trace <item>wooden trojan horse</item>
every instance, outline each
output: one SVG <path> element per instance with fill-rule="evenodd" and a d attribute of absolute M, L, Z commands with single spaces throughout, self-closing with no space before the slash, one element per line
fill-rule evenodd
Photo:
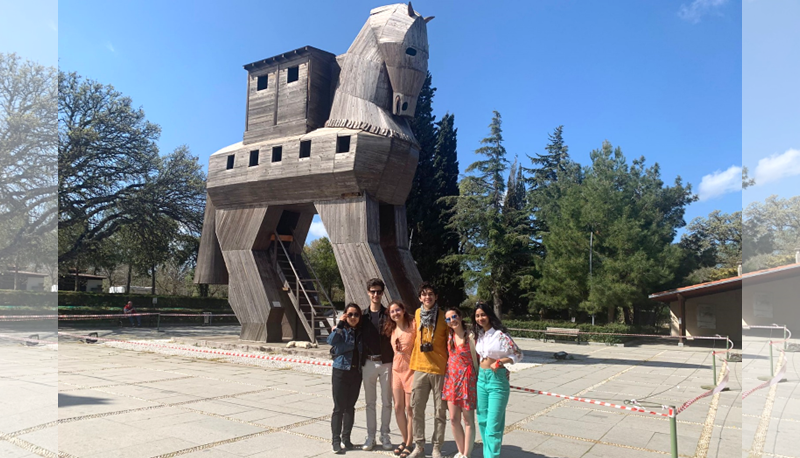
<path fill-rule="evenodd" d="M 386 283 L 384 302 L 399 300 L 416 307 L 420 276 L 409 251 L 405 204 L 417 166 L 419 146 L 406 120 L 414 116 L 417 99 L 427 73 L 428 49 L 426 23 L 432 19 L 419 16 L 408 3 L 375 8 L 346 54 L 336 56 L 309 46 L 244 66 L 249 73 L 246 124 L 243 141 L 219 150 L 210 157 L 207 188 L 207 203 L 195 279 L 200 284 L 229 284 L 229 302 L 242 326 L 241 339 L 277 342 L 284 338 L 315 341 L 320 329 L 332 323 L 332 310 L 321 305 L 322 290 L 301 254 L 314 215 L 318 213 L 328 233 L 345 287 L 346 300 L 367 306 L 366 280 L 377 276 Z"/>

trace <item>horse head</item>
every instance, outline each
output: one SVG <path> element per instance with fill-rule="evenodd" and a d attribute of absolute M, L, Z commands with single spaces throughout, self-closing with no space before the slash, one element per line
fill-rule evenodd
<path fill-rule="evenodd" d="M 372 10 L 369 22 L 373 34 L 377 40 L 378 50 L 384 62 L 392 88 L 392 114 L 397 116 L 414 117 L 417 99 L 426 77 L 429 53 L 426 24 L 434 17 L 424 18 L 415 12 L 409 1 L 408 5 L 402 4 L 389 5 Z"/>

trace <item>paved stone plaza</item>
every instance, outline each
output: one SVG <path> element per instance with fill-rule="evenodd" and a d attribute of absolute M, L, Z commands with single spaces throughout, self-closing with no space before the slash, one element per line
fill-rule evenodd
<path fill-rule="evenodd" d="M 259 349 L 287 353 L 283 346 L 258 344 L 247 347 L 237 345 L 238 326 L 166 328 L 163 333 L 150 329 L 97 330 L 101 337 L 152 344 L 112 343 L 87 344 L 63 335 L 56 345 L 27 346 L 0 338 L 0 410 L 0 456 L 15 458 L 41 456 L 102 458 L 123 457 L 306 457 L 331 455 L 329 418 L 332 408 L 330 368 L 198 352 L 211 346 L 251 351 Z M 678 405 L 704 392 L 701 386 L 712 383 L 710 348 L 678 347 L 674 342 L 626 347 L 545 343 L 535 340 L 517 339 L 526 356 L 525 363 L 514 366 L 512 385 L 621 404 L 633 398 L 653 406 Z M 645 457 L 670 456 L 669 419 L 512 390 L 507 415 L 502 457 Z M 731 363 L 730 391 L 700 400 L 678 416 L 679 453 L 684 457 L 738 457 L 742 449 L 741 363 Z M 760 415 L 768 389 L 748 397 L 745 419 Z M 366 421 L 363 402 L 359 400 L 353 440 L 363 441 Z M 778 456 L 798 456 L 775 441 L 771 428 L 765 450 Z M 327 347 L 296 351 L 296 358 L 326 360 Z M 771 416 L 784 415 L 779 431 L 798 425 L 798 417 L 779 412 L 777 401 Z M 347 451 L 348 456 L 393 455 L 390 451 Z M 444 451 L 451 455 L 457 452 L 448 426 Z M 575 356 L 573 360 L 555 361 L 551 354 L 563 350 Z M 795 385 L 781 384 L 777 396 L 791 397 Z M 432 410 L 429 406 L 427 433 L 432 434 Z M 393 441 L 398 444 L 400 437 L 393 422 Z M 88 331 L 61 327 L 61 331 L 84 333 Z M 472 457 L 483 457 L 479 444 Z M 745 436 L 752 438 L 754 432 L 745 427 Z M 39 338 L 55 341 L 53 333 Z M 762 365 L 764 360 L 756 359 L 751 364 Z"/>
<path fill-rule="evenodd" d="M 766 387 L 750 394 L 742 403 L 743 410 L 742 457 L 758 457 L 795 458 L 800 456 L 800 448 L 797 443 L 800 432 L 800 370 L 795 352 L 785 352 L 786 370 L 785 381 L 772 387 Z M 769 340 L 782 340 L 782 333 L 776 332 L 770 337 L 768 333 L 760 332 L 744 337 L 742 374 L 745 388 L 752 388 L 764 383 L 763 379 L 770 377 Z M 779 351 L 783 346 L 778 344 L 774 349 L 774 370 L 777 374 L 784 359 Z"/>

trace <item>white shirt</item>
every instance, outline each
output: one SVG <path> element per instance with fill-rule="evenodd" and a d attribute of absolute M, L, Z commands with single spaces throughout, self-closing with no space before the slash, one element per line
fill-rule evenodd
<path fill-rule="evenodd" d="M 521 361 L 523 357 L 522 353 L 512 339 L 506 334 L 501 331 L 492 328 L 487 331 L 480 330 L 476 345 L 476 350 L 481 360 L 488 358 L 497 359 L 508 357 L 515 363 Z"/>

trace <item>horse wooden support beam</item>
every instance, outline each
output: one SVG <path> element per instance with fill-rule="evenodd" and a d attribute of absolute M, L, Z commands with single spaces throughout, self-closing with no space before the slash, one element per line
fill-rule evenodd
<path fill-rule="evenodd" d="M 383 301 L 401 300 L 413 308 L 418 304 L 416 289 L 422 281 L 408 248 L 405 201 L 410 191 L 419 156 L 419 146 L 407 122 L 414 114 L 418 96 L 426 76 L 428 55 L 427 24 L 431 20 L 416 13 L 409 2 L 372 9 L 369 18 L 346 53 L 337 57 L 309 46 L 249 65 L 247 123 L 244 140 L 214 153 L 210 158 L 207 189 L 208 197 L 195 283 L 228 284 L 230 304 L 242 324 L 241 339 L 279 341 L 283 337 L 313 340 L 316 324 L 303 324 L 302 319 L 314 319 L 315 313 L 302 306 L 299 291 L 306 286 L 301 252 L 314 214 L 318 213 L 329 234 L 344 283 L 346 300 L 366 306 L 369 301 L 364 282 L 375 276 L 387 283 Z M 280 247 L 273 234 L 289 237 L 290 245 Z M 283 263 L 289 263 L 298 280 L 293 284 Z M 277 259 L 281 251 L 286 251 L 286 260 Z"/>

